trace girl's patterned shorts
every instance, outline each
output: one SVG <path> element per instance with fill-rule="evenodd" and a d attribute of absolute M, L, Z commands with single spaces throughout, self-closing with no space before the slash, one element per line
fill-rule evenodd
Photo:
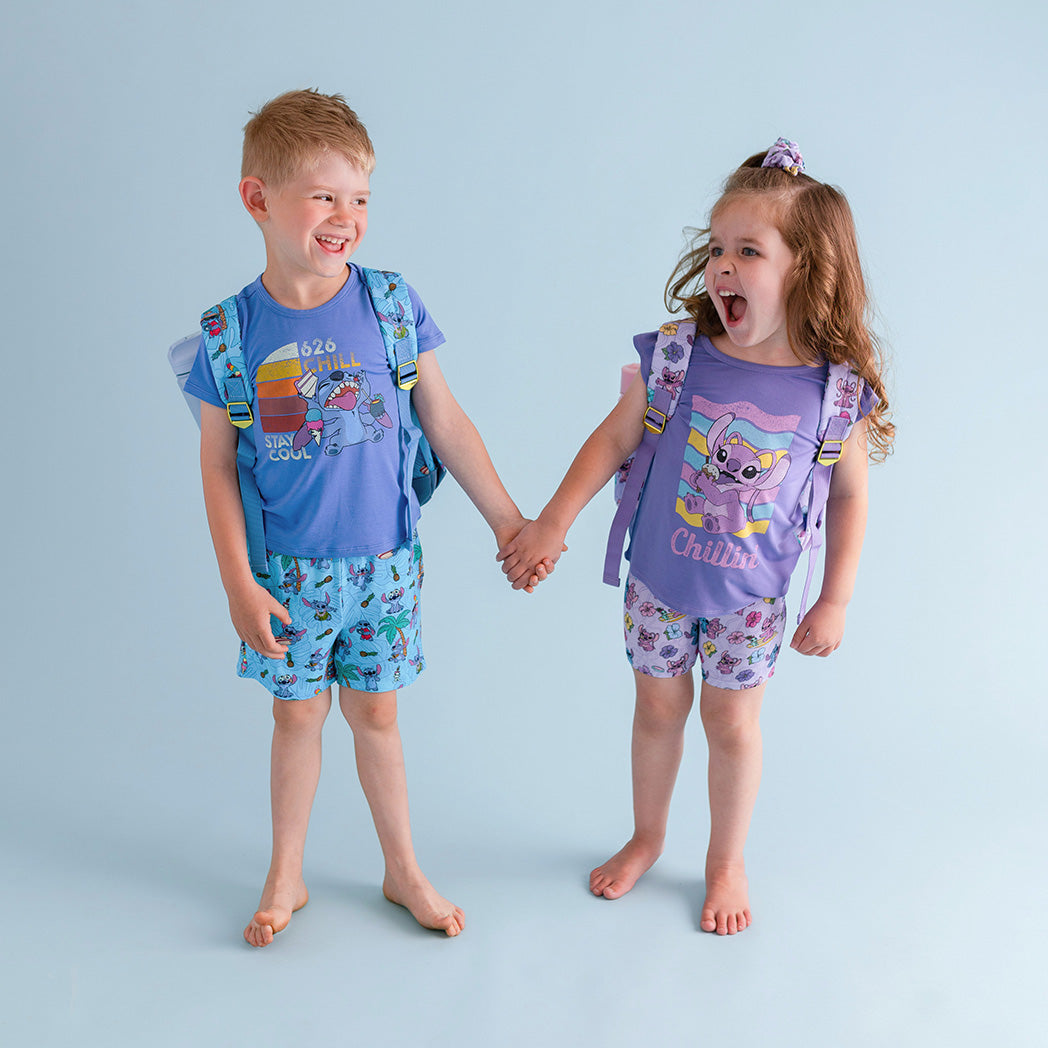
<path fill-rule="evenodd" d="M 655 677 L 666 678 L 684 675 L 699 661 L 703 680 L 719 688 L 739 690 L 756 687 L 772 676 L 785 629 L 786 611 L 785 597 L 759 599 L 737 611 L 710 617 L 691 616 L 665 607 L 632 572 L 627 579 L 624 616 L 626 651 L 630 663 L 636 671 Z"/>
<path fill-rule="evenodd" d="M 238 676 L 258 680 L 277 698 L 295 700 L 312 698 L 334 683 L 356 690 L 377 692 L 398 689 L 414 681 L 425 667 L 421 646 L 419 595 L 424 574 L 421 547 L 413 534 L 412 539 L 386 554 L 320 559 L 268 552 L 269 577 L 260 580 L 274 597 L 286 607 L 292 619 L 290 627 L 271 616 L 274 637 L 289 642 L 285 659 L 267 659 L 241 643 Z"/>

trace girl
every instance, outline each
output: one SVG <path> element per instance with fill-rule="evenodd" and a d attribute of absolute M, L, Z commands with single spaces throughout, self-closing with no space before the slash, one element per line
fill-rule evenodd
<path fill-rule="evenodd" d="M 666 306 L 691 318 L 633 339 L 641 359 L 640 374 L 580 451 L 543 513 L 498 554 L 515 589 L 536 583 L 535 565 L 558 559 L 568 529 L 582 508 L 641 444 L 649 402 L 645 378 L 654 368 L 662 388 L 682 387 L 678 408 L 665 424 L 633 523 L 625 601 L 626 648 L 635 675 L 636 705 L 632 741 L 634 834 L 624 847 L 590 875 L 591 892 L 612 900 L 628 892 L 660 855 L 693 692 L 692 667 L 698 660 L 702 676 L 700 712 L 709 746 L 708 782 L 711 823 L 700 928 L 723 935 L 742 931 L 752 922 L 743 851 L 761 773 L 760 705 L 784 635 L 789 577 L 799 558 L 828 364 L 847 364 L 855 374 L 839 382 L 837 402 L 858 417 L 832 474 L 826 512 L 826 559 L 821 593 L 793 635 L 790 646 L 805 655 L 828 656 L 841 642 L 866 523 L 868 455 L 881 459 L 890 451 L 894 428 L 889 420 L 876 341 L 866 325 L 867 302 L 851 212 L 841 192 L 806 175 L 797 145 L 780 138 L 772 149 L 749 158 L 727 181 L 708 223 L 673 271 L 666 288 Z M 675 368 L 691 342 L 690 366 Z"/>

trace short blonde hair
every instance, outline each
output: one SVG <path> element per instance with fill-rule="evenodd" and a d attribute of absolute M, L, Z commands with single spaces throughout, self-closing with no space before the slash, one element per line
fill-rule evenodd
<path fill-rule="evenodd" d="M 244 128 L 244 135 L 241 177 L 255 176 L 269 185 L 278 187 L 287 183 L 301 171 L 310 169 L 327 152 L 336 152 L 370 176 L 375 164 L 374 150 L 366 129 L 341 95 L 325 95 L 314 89 L 289 91 L 271 100 L 254 113 Z"/>

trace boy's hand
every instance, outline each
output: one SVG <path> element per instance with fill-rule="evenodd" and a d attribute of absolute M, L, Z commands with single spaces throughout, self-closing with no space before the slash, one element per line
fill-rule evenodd
<path fill-rule="evenodd" d="M 562 552 L 567 550 L 563 533 L 557 526 L 544 522 L 541 518 L 526 524 L 512 540 L 501 547 L 496 558 L 514 589 L 524 588 L 528 593 L 552 571 Z"/>
<path fill-rule="evenodd" d="M 496 558 L 498 561 L 503 550 L 510 546 L 518 534 L 528 525 L 532 523 L 530 519 L 521 517 L 520 520 L 511 525 L 495 529 L 496 540 L 499 545 L 499 553 Z M 554 571 L 554 564 L 552 560 L 547 559 L 532 565 L 528 578 L 521 587 L 529 594 Z"/>
<path fill-rule="evenodd" d="M 802 654 L 826 657 L 839 648 L 844 634 L 846 610 L 846 605 L 826 601 L 820 598 L 806 614 L 795 632 L 790 646 Z"/>
<path fill-rule="evenodd" d="M 274 638 L 269 617 L 273 615 L 286 625 L 291 626 L 291 618 L 286 608 L 281 604 L 264 588 L 253 581 L 247 586 L 228 594 L 230 617 L 239 638 L 250 648 L 266 658 L 283 659 L 287 652 L 288 640 Z"/>

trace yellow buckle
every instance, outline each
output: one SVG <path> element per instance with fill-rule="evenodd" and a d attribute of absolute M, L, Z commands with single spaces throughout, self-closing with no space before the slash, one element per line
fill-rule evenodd
<path fill-rule="evenodd" d="M 832 466 L 842 457 L 844 441 L 840 440 L 829 439 L 822 441 L 817 459 L 817 464 L 825 466 Z M 835 449 L 829 447 L 829 445 L 836 445 Z"/>
<path fill-rule="evenodd" d="M 409 361 L 405 363 L 397 366 L 397 384 L 399 388 L 406 390 L 410 390 L 417 384 L 418 378 L 418 370 L 415 361 Z"/>
<path fill-rule="evenodd" d="M 644 416 L 644 425 L 648 430 L 657 435 L 661 435 L 665 428 L 668 418 L 666 414 L 659 410 L 649 405 Z"/>
<path fill-rule="evenodd" d="M 253 423 L 253 417 L 249 403 L 245 402 L 229 402 L 227 405 L 227 416 L 231 424 L 238 428 L 249 428 Z M 236 409 L 236 417 L 234 417 L 234 409 Z"/>

